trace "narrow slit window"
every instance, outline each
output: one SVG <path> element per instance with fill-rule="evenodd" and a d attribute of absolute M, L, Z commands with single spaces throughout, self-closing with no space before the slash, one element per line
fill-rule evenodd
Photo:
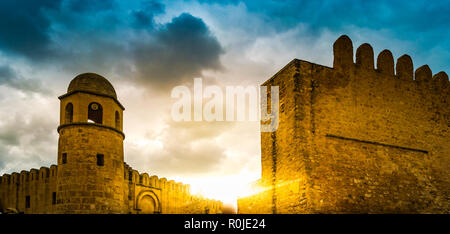
<path fill-rule="evenodd" d="M 62 156 L 62 164 L 66 164 L 67 162 L 67 153 L 63 153 Z"/>
<path fill-rule="evenodd" d="M 56 203 L 56 192 L 53 192 L 52 195 L 52 204 L 55 205 Z"/>
<path fill-rule="evenodd" d="M 25 201 L 26 208 L 30 208 L 30 196 L 26 196 L 26 203 Z"/>
<path fill-rule="evenodd" d="M 100 166 L 104 166 L 104 155 L 102 154 L 97 154 L 97 165 Z"/>
<path fill-rule="evenodd" d="M 68 103 L 65 108 L 65 122 L 66 124 L 74 122 L 73 121 L 73 105 L 72 103 Z"/>

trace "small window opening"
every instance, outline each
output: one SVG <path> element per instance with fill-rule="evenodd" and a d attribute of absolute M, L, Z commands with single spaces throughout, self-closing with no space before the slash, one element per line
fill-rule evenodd
<path fill-rule="evenodd" d="M 104 155 L 102 154 L 97 154 L 97 165 L 100 166 L 104 166 Z"/>
<path fill-rule="evenodd" d="M 66 164 L 67 162 L 67 153 L 63 153 L 62 156 L 62 164 Z"/>
<path fill-rule="evenodd" d="M 53 192 L 52 195 L 52 204 L 55 205 L 56 203 L 56 192 Z"/>
<path fill-rule="evenodd" d="M 30 196 L 26 196 L 26 203 L 25 206 L 26 204 L 26 208 L 30 208 Z"/>

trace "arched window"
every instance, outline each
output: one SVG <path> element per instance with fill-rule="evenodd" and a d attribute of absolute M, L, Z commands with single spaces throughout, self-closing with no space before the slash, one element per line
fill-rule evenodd
<path fill-rule="evenodd" d="M 90 103 L 88 107 L 88 122 L 92 122 L 100 124 L 102 124 L 102 117 L 103 115 L 102 110 L 102 106 L 98 103 L 93 102 L 95 103 Z"/>
<path fill-rule="evenodd" d="M 65 124 L 72 123 L 73 119 L 73 105 L 72 103 L 68 103 L 65 108 Z"/>
<path fill-rule="evenodd" d="M 118 129 L 120 129 L 120 115 L 118 111 L 116 111 L 115 114 L 115 127 Z"/>

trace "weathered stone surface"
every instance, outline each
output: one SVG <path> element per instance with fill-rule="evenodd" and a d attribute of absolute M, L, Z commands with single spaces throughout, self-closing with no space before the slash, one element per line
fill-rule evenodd
<path fill-rule="evenodd" d="M 424 65 L 415 70 L 415 80 L 420 81 L 431 81 L 432 77 L 432 72 L 428 65 Z"/>
<path fill-rule="evenodd" d="M 449 80 L 448 76 L 445 72 L 441 71 L 433 76 L 432 79 L 435 83 L 439 85 L 439 88 L 444 89 L 449 86 Z"/>
<path fill-rule="evenodd" d="M 394 74 L 394 62 L 392 53 L 388 50 L 384 50 L 378 55 L 377 60 L 377 70 L 384 74 L 393 76 Z"/>
<path fill-rule="evenodd" d="M 366 43 L 365 43 L 358 47 L 358 48 L 356 52 L 356 64 L 366 69 L 374 69 L 374 56 L 373 49 L 370 44 Z"/>
<path fill-rule="evenodd" d="M 333 66 L 335 69 L 339 69 L 346 70 L 349 66 L 353 64 L 353 47 L 351 39 L 347 36 L 343 35 L 336 40 L 333 46 L 334 58 Z"/>
<path fill-rule="evenodd" d="M 399 79 L 406 80 L 412 80 L 413 78 L 413 64 L 412 60 L 410 56 L 405 54 L 398 58 L 396 65 L 396 75 Z"/>

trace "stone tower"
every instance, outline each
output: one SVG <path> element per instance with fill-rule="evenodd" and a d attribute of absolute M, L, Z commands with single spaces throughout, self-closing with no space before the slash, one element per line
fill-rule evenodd
<path fill-rule="evenodd" d="M 124 108 L 118 100 L 114 88 L 108 80 L 98 74 L 90 73 L 85 73 L 77 76 L 70 82 L 67 93 L 59 97 L 60 101 L 60 124 L 57 130 L 59 134 L 58 149 L 58 176 L 56 192 L 57 202 L 57 213 L 123 213 L 125 209 L 123 182 L 124 184 L 124 160 L 123 141 L 125 136 L 122 131 L 123 115 Z"/>
<path fill-rule="evenodd" d="M 297 59 L 293 60 L 267 81 L 262 86 L 279 86 L 279 125 L 276 132 L 261 132 L 261 180 L 253 184 L 255 194 L 238 200 L 239 213 L 450 213 L 450 85 L 447 74 L 442 71 L 434 74 L 426 64 L 414 70 L 413 61 L 409 55 L 401 55 L 395 64 L 393 54 L 388 50 L 382 50 L 375 59 L 372 46 L 366 43 L 359 46 L 354 55 L 353 44 L 348 36 L 342 35 L 333 45 L 334 59 L 333 68 Z"/>

